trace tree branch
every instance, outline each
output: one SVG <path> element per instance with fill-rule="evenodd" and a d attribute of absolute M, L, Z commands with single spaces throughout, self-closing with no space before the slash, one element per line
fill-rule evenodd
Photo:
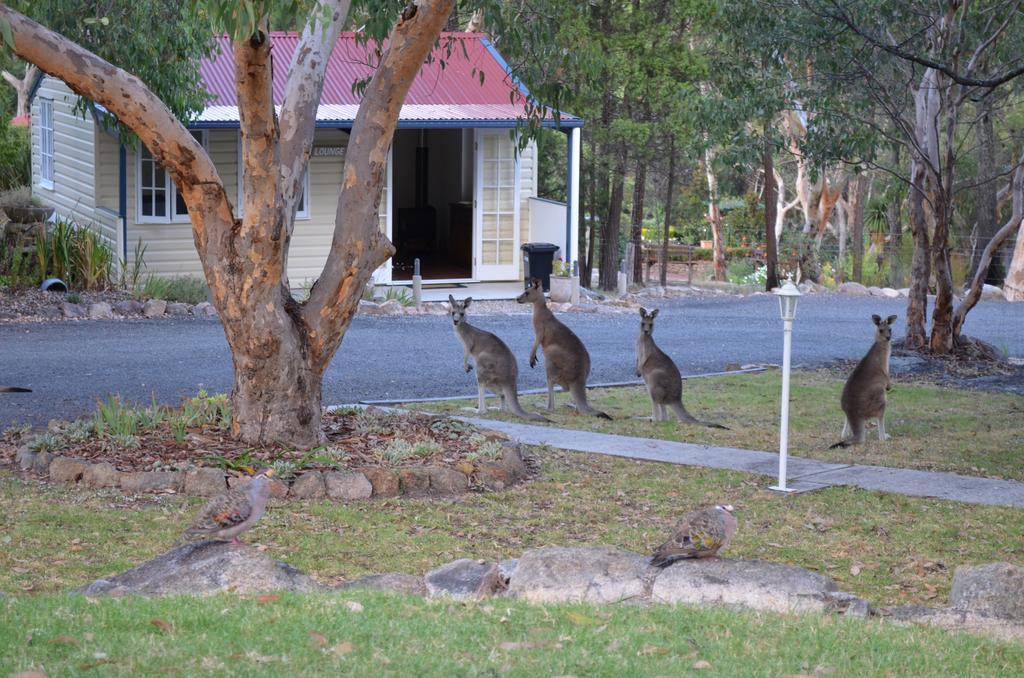
<path fill-rule="evenodd" d="M 387 166 L 389 151 L 402 104 L 411 85 L 452 11 L 455 0 L 421 0 L 419 5 L 408 5 L 391 33 L 380 63 L 367 87 L 349 138 L 331 249 L 321 277 L 314 285 L 302 312 L 309 327 L 312 350 L 320 357 L 331 355 L 358 303 L 362 286 L 370 277 L 374 269 L 394 253 L 395 249 L 379 229 L 376 217 Z"/>

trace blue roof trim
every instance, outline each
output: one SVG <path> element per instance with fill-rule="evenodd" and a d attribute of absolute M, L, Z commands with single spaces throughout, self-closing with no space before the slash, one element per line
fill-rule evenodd
<path fill-rule="evenodd" d="M 517 87 L 524 97 L 536 101 L 531 94 L 526 86 L 513 72 L 509 65 L 489 40 L 485 36 L 480 38 L 481 43 L 502 68 Z M 565 127 L 583 127 L 583 120 L 577 116 L 569 114 L 565 114 L 568 118 L 573 118 L 576 120 L 565 120 L 560 124 L 548 124 L 547 121 L 541 126 L 554 128 Z M 552 110 L 561 118 L 564 112 Z"/>
<path fill-rule="evenodd" d="M 27 102 L 29 107 L 31 107 L 32 102 L 44 78 L 47 74 L 40 70 L 36 78 L 36 80 L 29 92 Z"/>
<path fill-rule="evenodd" d="M 470 128 L 516 128 L 520 121 L 516 119 L 488 119 L 478 120 L 470 119 L 444 120 L 430 119 L 428 120 L 400 120 L 397 125 L 397 129 L 447 129 Z M 188 124 L 189 129 L 239 129 L 240 123 L 233 121 L 211 121 Z M 576 118 L 569 120 L 562 119 L 561 125 L 557 125 L 554 119 L 545 120 L 541 126 L 547 128 L 567 128 L 582 127 L 584 122 L 580 119 Z M 315 123 L 316 129 L 351 129 L 353 121 L 339 121 L 321 120 Z"/>

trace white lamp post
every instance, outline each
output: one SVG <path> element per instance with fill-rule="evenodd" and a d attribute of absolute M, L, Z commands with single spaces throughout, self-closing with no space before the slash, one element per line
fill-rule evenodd
<path fill-rule="evenodd" d="M 798 300 L 801 294 L 790 277 L 775 293 L 779 296 L 780 314 L 784 324 L 784 345 L 783 350 L 781 419 L 778 484 L 769 488 L 781 492 L 792 492 L 796 491 L 786 486 L 787 468 L 788 434 L 791 341 L 793 321 L 795 317 Z"/>

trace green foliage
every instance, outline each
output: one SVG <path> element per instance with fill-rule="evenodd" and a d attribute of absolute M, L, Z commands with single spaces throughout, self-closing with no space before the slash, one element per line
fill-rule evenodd
<path fill-rule="evenodd" d="M 136 297 L 146 299 L 162 299 L 166 301 L 193 304 L 197 304 L 207 300 L 208 296 L 208 288 L 204 280 L 195 277 L 187 276 L 163 277 L 165 276 L 148 275 L 140 287 L 136 285 L 135 292 Z"/>
<path fill-rule="evenodd" d="M 5 116 L 0 122 L 0 189 L 5 191 L 16 188 L 26 186 L 31 183 L 31 142 L 28 127 L 12 126 Z"/>
<path fill-rule="evenodd" d="M 132 436 L 136 434 L 140 426 L 139 409 L 124 403 L 118 395 L 110 394 L 105 401 L 99 400 L 97 404 L 97 409 L 93 418 L 93 428 L 97 436 Z"/>
<path fill-rule="evenodd" d="M 57 277 L 64 281 L 70 289 L 99 290 L 111 287 L 115 257 L 112 247 L 98 231 L 96 226 L 83 226 L 69 218 L 59 218 L 51 225 L 42 224 L 38 227 L 35 239 L 34 283 L 38 284 L 49 277 Z"/>
<path fill-rule="evenodd" d="M 407 289 L 403 287 L 388 287 L 385 292 L 384 301 L 396 300 L 404 307 L 413 305 L 415 303 L 413 298 Z"/>
<path fill-rule="evenodd" d="M 53 452 L 60 449 L 64 446 L 64 439 L 59 435 L 52 432 L 45 432 L 38 435 L 30 441 L 28 445 L 30 450 L 34 452 Z"/>
<path fill-rule="evenodd" d="M 225 394 L 208 395 L 205 390 L 200 390 L 195 397 L 185 399 L 181 408 L 181 418 L 190 426 L 216 426 L 223 430 L 229 429 L 231 424 L 231 407 L 229 397 Z"/>
<path fill-rule="evenodd" d="M 4 284 L 15 290 L 31 287 L 36 284 L 36 278 L 33 253 L 28 240 L 23 234 L 13 238 L 5 237 L 0 239 L 0 284 Z"/>
<path fill-rule="evenodd" d="M 141 238 L 136 243 L 133 257 L 130 264 L 122 258 L 120 262 L 121 277 L 120 284 L 121 289 L 134 292 L 139 289 L 142 273 L 145 267 L 144 259 L 147 246 L 143 244 Z"/>

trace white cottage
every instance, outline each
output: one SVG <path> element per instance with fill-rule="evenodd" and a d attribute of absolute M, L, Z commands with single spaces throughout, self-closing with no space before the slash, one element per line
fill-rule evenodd
<path fill-rule="evenodd" d="M 518 154 L 511 134 L 523 113 L 528 93 L 483 34 L 444 33 L 432 61 L 422 67 L 401 111 L 379 211 L 380 225 L 398 250 L 374 275 L 380 284 L 409 284 L 415 258 L 420 260 L 423 279 L 438 286 L 473 286 L 478 297 L 512 295 L 523 277 L 520 244 L 527 242 L 554 242 L 567 262 L 575 259 L 578 228 L 580 133 L 583 120 L 562 114 L 560 126 L 567 136 L 569 202 L 561 208 L 537 197 L 536 147 L 532 144 Z M 76 96 L 62 81 L 44 75 L 32 96 L 32 154 L 33 194 L 81 223 L 94 223 L 126 261 L 131 261 L 137 241 L 146 245 L 145 271 L 160 275 L 202 275 L 187 212 L 168 175 L 144 148 L 130 150 L 95 116 L 75 116 Z M 330 246 L 346 145 L 359 103 L 353 85 L 369 77 L 371 52 L 350 34 L 342 34 L 328 66 L 304 198 L 299 208 L 289 258 L 289 278 L 294 286 L 319 276 Z M 201 75 L 214 100 L 189 126 L 198 140 L 208 149 L 229 194 L 237 194 L 240 181 L 239 119 L 230 44 L 223 38 L 219 51 L 201 64 Z M 274 97 L 279 105 L 297 35 L 274 33 L 274 58 Z"/>

